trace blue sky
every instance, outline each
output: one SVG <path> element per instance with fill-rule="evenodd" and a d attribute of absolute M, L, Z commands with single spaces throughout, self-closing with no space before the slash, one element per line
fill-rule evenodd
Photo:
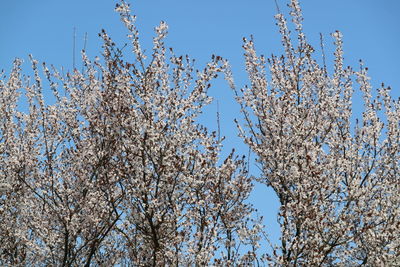
<path fill-rule="evenodd" d="M 247 83 L 241 47 L 243 37 L 254 36 L 258 53 L 267 55 L 281 53 L 280 40 L 273 16 L 276 12 L 274 0 L 204 0 L 200 1 L 186 0 L 131 0 L 132 10 L 138 17 L 137 22 L 143 47 L 150 47 L 154 27 L 163 19 L 169 26 L 169 36 L 166 41 L 168 47 L 173 47 L 177 54 L 188 54 L 197 60 L 196 67 L 201 68 L 209 59 L 213 53 L 230 60 L 237 85 L 241 87 Z M 14 58 L 18 57 L 27 61 L 27 55 L 31 53 L 37 59 L 68 70 L 72 69 L 73 55 L 73 29 L 76 28 L 76 62 L 79 67 L 79 50 L 83 48 L 85 31 L 88 35 L 87 50 L 90 57 L 99 55 L 101 42 L 97 35 L 103 27 L 121 47 L 126 41 L 125 37 L 126 32 L 117 14 L 113 11 L 116 0 L 0 0 L 0 69 L 9 70 Z M 400 0 L 303 0 L 301 3 L 305 20 L 304 26 L 307 37 L 319 52 L 319 33 L 324 34 L 327 54 L 333 54 L 332 40 L 328 34 L 340 29 L 344 36 L 345 64 L 358 67 L 358 60 L 363 59 L 369 70 L 373 86 L 378 87 L 382 81 L 394 89 L 393 95 L 399 96 L 400 82 L 400 17 L 397 13 L 400 8 Z M 227 137 L 225 153 L 235 146 L 239 153 L 247 154 L 247 149 L 237 137 L 237 131 L 232 119 L 240 117 L 237 104 L 233 100 L 231 91 L 223 80 L 219 79 L 210 90 L 210 94 L 218 100 L 221 119 L 221 134 Z M 267 220 L 266 224 L 271 226 L 272 239 L 276 240 L 278 233 L 274 217 L 278 204 L 271 192 L 262 186 L 257 186 L 252 198 L 260 212 Z M 207 109 L 201 121 L 212 129 L 216 129 L 216 103 L 212 103 Z M 284 11 L 287 1 L 278 0 L 280 6 Z M 255 175 L 258 169 L 252 164 L 251 171 Z M 355 107 L 361 102 L 354 99 Z M 29 69 L 28 61 L 23 68 Z"/>

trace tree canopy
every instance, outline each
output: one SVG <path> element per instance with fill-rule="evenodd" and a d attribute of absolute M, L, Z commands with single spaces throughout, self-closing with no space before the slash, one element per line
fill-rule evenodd
<path fill-rule="evenodd" d="M 362 61 L 358 70 L 344 66 L 341 32 L 332 33 L 335 44 L 333 72 L 325 64 L 325 52 L 322 46 L 323 63 L 316 59 L 316 51 L 307 40 L 302 27 L 303 16 L 298 1 L 291 0 L 289 16 L 295 31 L 291 34 L 285 15 L 279 12 L 276 17 L 284 54 L 267 58 L 256 53 L 253 39 L 243 39 L 245 66 L 251 84 L 243 88 L 236 88 L 228 60 L 214 55 L 204 68 L 197 70 L 189 56 L 177 55 L 163 43 L 169 27 L 163 21 L 156 29 L 151 53 L 144 52 L 139 41 L 135 18 L 126 2 L 122 1 L 115 7 L 129 33 L 131 62 L 104 30 L 99 35 L 103 41 L 101 57 L 91 59 L 82 51 L 83 70 L 76 69 L 64 75 L 57 70 L 31 57 L 33 77 L 23 75 L 21 67 L 22 61 L 17 58 L 9 75 L 1 74 L 0 87 L 0 232 L 0 264 L 6 266 L 336 266 L 396 266 L 400 258 L 400 187 L 400 101 L 391 98 L 390 87 L 383 86 L 376 91 L 372 90 L 367 71 Z M 225 159 L 221 155 L 224 139 L 198 122 L 198 117 L 211 100 L 208 91 L 217 75 L 224 77 L 234 92 L 244 120 L 237 120 L 238 134 L 255 154 L 262 172 L 257 178 L 248 173 L 248 160 L 232 151 Z M 256 182 L 273 189 L 281 203 L 277 219 L 281 229 L 280 242 L 275 244 L 268 240 L 268 221 L 258 216 L 248 198 Z M 361 118 L 354 120 L 352 103 L 355 91 L 362 92 L 364 107 Z M 45 89 L 52 92 L 54 103 L 45 102 Z"/>

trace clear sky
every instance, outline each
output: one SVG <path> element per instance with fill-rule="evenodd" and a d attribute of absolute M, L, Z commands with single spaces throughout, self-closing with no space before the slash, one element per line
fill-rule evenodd
<path fill-rule="evenodd" d="M 188 54 L 197 60 L 197 67 L 201 69 L 214 53 L 230 60 L 237 85 L 241 87 L 247 83 L 242 53 L 242 38 L 253 35 L 258 52 L 266 55 L 281 53 L 280 40 L 273 16 L 276 12 L 274 0 L 197 0 L 131 0 L 133 13 L 138 16 L 137 22 L 144 47 L 150 47 L 154 27 L 163 19 L 169 26 L 169 36 L 166 42 L 168 47 L 173 47 L 177 54 Z M 127 41 L 124 37 L 126 32 L 117 14 L 113 11 L 116 0 L 0 0 L 0 69 L 9 70 L 15 57 L 23 58 L 26 62 L 23 68 L 28 69 L 27 55 L 31 53 L 37 59 L 68 70 L 72 69 L 73 55 L 73 29 L 76 28 L 76 62 L 79 67 L 79 50 L 83 48 L 85 31 L 88 34 L 87 49 L 90 58 L 99 55 L 101 42 L 97 35 L 103 27 L 120 47 Z M 373 85 L 377 88 L 382 81 L 394 89 L 393 95 L 400 96 L 400 29 L 400 0 L 302 0 L 301 3 L 305 20 L 304 26 L 307 37 L 319 53 L 319 33 L 323 33 L 327 47 L 325 53 L 333 54 L 332 41 L 329 34 L 339 29 L 344 35 L 345 63 L 354 67 L 358 66 L 358 60 L 363 59 L 369 70 Z M 210 90 L 210 94 L 218 100 L 221 119 L 221 134 L 227 137 L 225 143 L 227 151 L 236 146 L 239 153 L 247 154 L 246 148 L 237 137 L 237 131 L 232 119 L 240 117 L 238 105 L 233 101 L 233 95 L 224 80 L 218 79 Z M 279 232 L 274 218 L 278 205 L 273 193 L 258 184 L 251 198 L 270 227 L 272 239 L 276 240 Z M 202 123 L 216 130 L 216 101 L 208 107 L 202 119 Z M 277 0 L 283 11 L 288 0 Z M 257 166 L 251 165 L 251 173 L 257 174 Z M 354 99 L 356 109 L 359 102 Z"/>

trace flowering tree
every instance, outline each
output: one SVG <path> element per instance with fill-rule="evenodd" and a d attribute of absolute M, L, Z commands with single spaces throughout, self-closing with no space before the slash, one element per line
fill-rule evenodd
<path fill-rule="evenodd" d="M 104 41 L 103 59 L 89 60 L 83 52 L 84 71 L 74 70 L 65 76 L 43 64 L 44 76 L 40 74 L 38 62 L 31 57 L 34 82 L 21 74 L 21 60 L 16 60 L 8 79 L 3 72 L 0 84 L 0 222 L 0 266 L 114 266 L 173 266 L 233 265 L 255 261 L 258 226 L 251 221 L 252 207 L 244 202 L 253 188 L 242 160 L 232 153 L 224 160 L 218 156 L 222 146 L 216 135 L 195 122 L 203 107 L 212 100 L 206 93 L 214 77 L 226 67 L 226 62 L 217 56 L 201 71 L 194 72 L 193 62 L 187 57 L 175 56 L 171 49 L 169 60 L 163 40 L 168 32 L 165 22 L 157 26 L 152 55 L 147 59 L 140 46 L 137 30 L 127 4 L 123 1 L 116 8 L 129 32 L 135 63 L 124 61 L 122 52 L 103 30 L 100 35 Z M 50 105 L 45 99 L 45 87 L 51 88 L 54 96 Z M 241 244 L 249 245 L 249 252 L 239 248 Z"/>
<path fill-rule="evenodd" d="M 89 59 L 83 51 L 83 71 L 75 69 L 65 76 L 43 63 L 43 75 L 38 62 L 31 57 L 33 79 L 22 75 L 21 60 L 16 60 L 8 77 L 1 72 L 0 94 L 0 265 L 5 266 L 244 266 L 262 265 L 285 266 L 397 266 L 400 258 L 400 180 L 400 102 L 390 98 L 390 88 L 383 86 L 375 94 L 371 89 L 367 69 L 360 63 L 360 71 L 343 66 L 342 36 L 338 31 L 333 34 L 336 47 L 333 73 L 328 72 L 323 51 L 323 65 L 314 58 L 314 50 L 303 33 L 301 11 L 297 0 L 290 0 L 291 16 L 297 34 L 294 41 L 282 14 L 276 15 L 285 53 L 268 59 L 256 55 L 253 40 L 244 40 L 246 67 L 251 84 L 239 91 L 235 89 L 246 122 L 246 127 L 239 126 L 240 134 L 257 156 L 263 174 L 256 179 L 274 190 L 281 204 L 278 219 L 281 229 L 281 242 L 272 246 L 271 253 L 262 256 L 258 249 L 263 231 L 251 205 L 246 202 L 253 186 L 243 159 L 232 153 L 225 159 L 221 159 L 222 139 L 195 121 L 204 107 L 212 101 L 207 92 L 213 80 L 221 71 L 235 88 L 227 61 L 215 55 L 202 71 L 194 70 L 194 61 L 166 49 L 164 42 L 168 26 L 163 22 L 157 27 L 151 55 L 147 58 L 140 45 L 134 16 L 130 15 L 129 5 L 122 1 L 116 8 L 129 34 L 134 62 L 125 60 L 126 52 L 116 46 L 104 30 L 99 35 L 104 41 L 102 58 Z M 352 120 L 352 100 L 355 89 L 363 94 L 364 109 L 361 120 Z M 49 97 L 44 90 L 53 91 L 53 96 Z"/>
<path fill-rule="evenodd" d="M 321 66 L 314 57 L 314 49 L 307 41 L 303 31 L 301 10 L 297 0 L 291 0 L 289 8 L 297 39 L 293 40 L 283 14 L 276 15 L 285 55 L 268 58 L 256 55 L 253 40 L 244 40 L 246 68 L 251 85 L 236 93 L 244 115 L 247 127 L 243 129 L 239 126 L 242 137 L 255 153 L 262 170 L 262 175 L 258 180 L 274 190 L 280 202 L 278 219 L 281 229 L 281 242 L 267 259 L 273 266 L 397 266 L 400 255 L 400 121 L 400 101 L 392 99 L 389 93 L 391 89 L 382 85 L 374 98 L 365 66 L 361 62 L 359 71 L 343 65 L 342 36 L 339 31 L 333 34 L 336 47 L 333 74 L 328 73 L 325 61 Z M 363 95 L 364 109 L 361 120 L 352 120 L 352 97 L 355 90 L 360 90 Z M 229 71 L 228 78 L 234 88 Z"/>

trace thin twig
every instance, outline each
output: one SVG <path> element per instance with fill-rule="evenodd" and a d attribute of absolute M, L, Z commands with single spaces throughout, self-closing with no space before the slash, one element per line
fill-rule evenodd
<path fill-rule="evenodd" d="M 220 120 L 219 105 L 219 101 L 217 99 L 217 119 L 218 135 L 218 142 L 222 141 L 221 140 L 221 137 L 220 132 L 221 134 L 220 124 Z"/>
<path fill-rule="evenodd" d="M 324 48 L 323 36 L 321 32 L 320 34 L 320 44 L 322 53 L 322 57 L 324 69 L 325 76 L 327 76 L 327 72 L 326 59 Z"/>
<path fill-rule="evenodd" d="M 88 41 L 87 35 L 88 37 L 87 32 L 85 32 L 84 39 L 84 45 L 83 50 L 86 51 L 87 39 Z"/>
<path fill-rule="evenodd" d="M 278 15 L 279 14 L 281 14 L 279 6 L 277 2 L 277 0 L 273 0 L 275 1 L 275 3 Z"/>
<path fill-rule="evenodd" d="M 76 29 L 74 26 L 73 31 L 73 56 L 72 54 L 73 60 L 73 68 L 75 71 L 75 52 L 76 36 Z"/>

